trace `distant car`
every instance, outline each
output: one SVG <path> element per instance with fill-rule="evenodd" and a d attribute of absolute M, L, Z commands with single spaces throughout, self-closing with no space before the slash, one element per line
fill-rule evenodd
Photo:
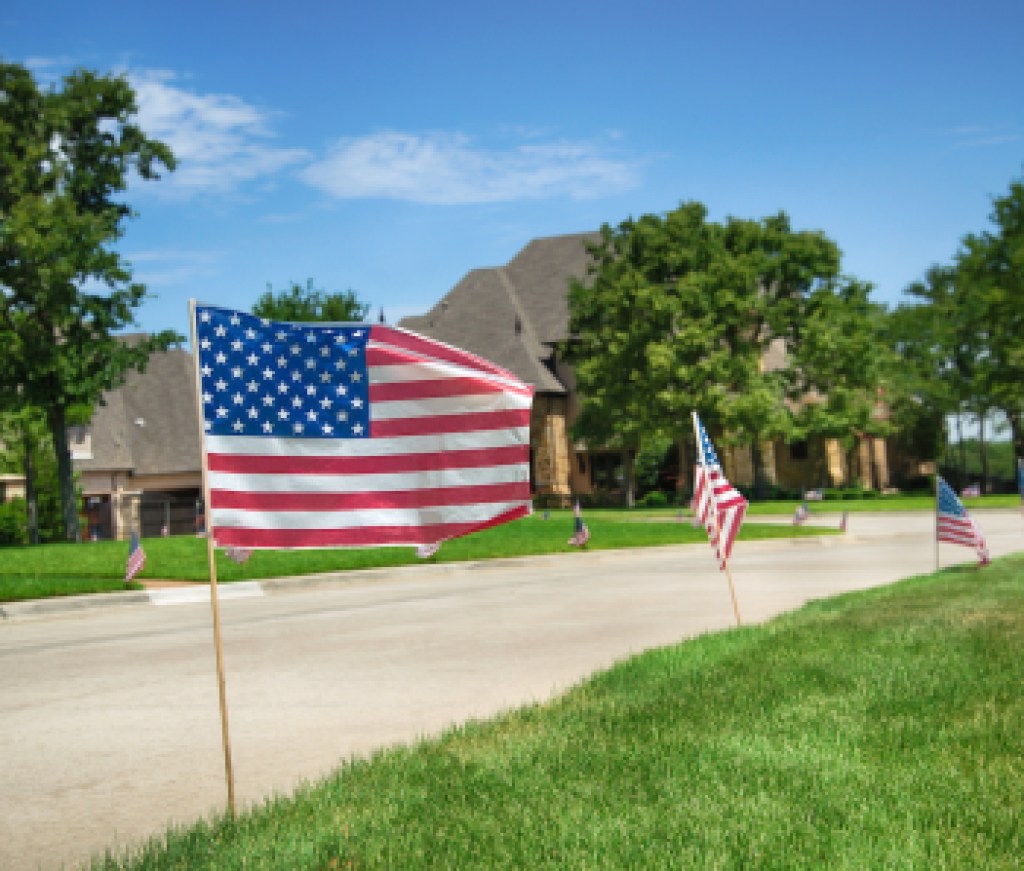
<path fill-rule="evenodd" d="M 963 488 L 961 495 L 964 498 L 980 497 L 980 485 L 976 484 L 972 484 Z"/>

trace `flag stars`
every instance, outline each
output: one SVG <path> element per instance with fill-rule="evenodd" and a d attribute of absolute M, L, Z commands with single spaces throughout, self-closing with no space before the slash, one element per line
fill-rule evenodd
<path fill-rule="evenodd" d="M 303 405 L 303 401 L 301 397 L 295 396 L 292 401 L 292 406 L 295 408 L 301 408 Z"/>
<path fill-rule="evenodd" d="M 273 370 L 268 367 L 263 370 L 263 376 L 264 380 L 271 380 L 274 378 L 274 374 Z"/>
<path fill-rule="evenodd" d="M 236 432 L 242 432 L 245 427 L 244 423 L 240 420 L 236 419 L 232 424 L 232 429 Z"/>
<path fill-rule="evenodd" d="M 222 391 L 226 390 L 227 386 L 227 382 L 226 382 L 221 378 L 216 381 L 214 385 L 217 391 Z"/>
<path fill-rule="evenodd" d="M 228 409 L 220 405 L 216 410 L 216 416 L 219 418 L 226 418 L 228 413 Z"/>
<path fill-rule="evenodd" d="M 218 324 L 214 329 L 214 333 L 218 338 L 222 338 L 226 335 L 227 329 L 223 324 Z"/>
<path fill-rule="evenodd" d="M 254 367 L 258 366 L 259 362 L 259 357 L 254 353 L 250 353 L 246 359 L 249 366 Z"/>
<path fill-rule="evenodd" d="M 226 355 L 222 352 L 218 352 L 215 356 L 215 361 L 217 365 L 222 365 L 226 363 L 227 359 Z"/>

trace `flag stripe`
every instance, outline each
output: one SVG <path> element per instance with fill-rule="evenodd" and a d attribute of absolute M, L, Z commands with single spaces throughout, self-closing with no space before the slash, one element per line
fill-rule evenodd
<path fill-rule="evenodd" d="M 312 511 L 323 512 L 346 511 L 367 511 L 375 509 L 398 509 L 461 505 L 467 503 L 488 503 L 509 502 L 529 498 L 529 483 L 519 482 L 469 486 L 380 491 L 324 492 L 251 492 L 217 489 L 211 489 L 211 505 L 218 509 L 243 509 L 260 512 L 271 511 Z"/>
<path fill-rule="evenodd" d="M 308 548 L 365 546 L 366 541 L 371 540 L 378 546 L 432 544 L 495 526 L 526 516 L 529 512 L 529 506 L 519 505 L 482 521 L 445 523 L 420 523 L 414 526 L 394 525 L 359 527 L 281 528 L 250 529 L 223 525 L 217 529 L 217 543 L 222 546 L 247 546 L 257 548 Z"/>
<path fill-rule="evenodd" d="M 383 420 L 371 420 L 371 439 L 414 435 L 469 432 L 484 430 L 529 427 L 530 409 L 515 409 L 468 413 Z"/>
<path fill-rule="evenodd" d="M 356 475 L 334 474 L 322 474 L 314 468 L 313 472 L 288 475 L 251 473 L 212 472 L 208 475 L 211 489 L 241 491 L 311 493 L 389 492 L 418 488 L 446 488 L 506 484 L 527 481 L 527 475 L 520 464 L 511 464 L 423 471 L 408 471 L 396 473 L 369 473 Z"/>
<path fill-rule="evenodd" d="M 208 467 L 211 473 L 234 473 L 246 475 L 297 475 L 338 476 L 400 474 L 418 472 L 438 472 L 451 469 L 469 469 L 507 466 L 521 466 L 529 461 L 529 445 L 511 445 L 511 446 L 447 451 L 440 450 L 430 453 L 382 454 L 369 456 L 281 455 L 232 454 L 218 453 L 208 455 Z"/>
<path fill-rule="evenodd" d="M 451 363 L 472 370 L 491 373 L 510 380 L 521 387 L 523 383 L 508 371 L 490 362 L 457 348 L 399 329 L 384 326 L 374 327 L 374 342 L 368 350 L 368 360 L 375 364 L 383 361 L 396 359 L 402 356 L 398 350 L 409 352 L 412 358 L 423 358 Z"/>

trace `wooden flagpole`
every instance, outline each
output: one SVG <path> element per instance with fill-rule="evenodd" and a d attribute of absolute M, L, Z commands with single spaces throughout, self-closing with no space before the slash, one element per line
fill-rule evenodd
<path fill-rule="evenodd" d="M 719 550 L 722 546 L 721 531 L 718 524 L 718 518 L 717 501 L 715 497 L 714 490 L 709 477 L 700 432 L 700 426 L 696 410 L 692 413 L 697 450 L 708 491 L 708 496 L 710 503 L 710 515 L 715 532 L 714 537 L 719 543 Z M 731 596 L 732 603 L 737 626 L 742 625 L 733 579 L 727 558 L 722 560 L 722 564 L 725 571 Z"/>
<path fill-rule="evenodd" d="M 195 378 L 197 409 L 201 441 L 204 519 L 204 530 L 206 538 L 215 651 L 222 733 L 229 815 L 234 818 L 236 811 L 225 680 L 215 557 L 215 546 L 210 523 L 210 495 L 207 452 L 205 434 L 196 322 L 196 301 L 190 298 L 190 322 Z"/>

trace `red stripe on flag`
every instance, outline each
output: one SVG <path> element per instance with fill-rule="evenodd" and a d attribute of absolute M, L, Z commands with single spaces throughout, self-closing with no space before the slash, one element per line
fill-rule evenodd
<path fill-rule="evenodd" d="M 506 394 L 512 391 L 501 383 L 480 378 L 460 377 L 446 379 L 383 383 L 370 383 L 369 396 L 371 403 L 383 401 L 443 398 L 458 396 L 473 396 L 495 394 Z"/>
<path fill-rule="evenodd" d="M 458 486 L 427 489 L 337 493 L 251 492 L 212 489 L 210 494 L 211 506 L 216 509 L 242 509 L 256 511 L 358 511 L 376 509 L 398 509 L 508 502 L 530 499 L 529 482 L 513 482 L 497 484 Z"/>
<path fill-rule="evenodd" d="M 371 438 L 426 435 L 529 427 L 531 413 L 529 408 L 467 413 L 386 420 L 371 420 Z"/>
<path fill-rule="evenodd" d="M 212 453 L 208 455 L 208 469 L 213 472 L 248 474 L 293 474 L 338 475 L 379 474 L 433 471 L 461 468 L 478 468 L 519 464 L 529 462 L 529 445 L 512 445 L 499 447 L 440 452 L 403 454 L 390 456 L 276 456 Z M 359 440 L 360 446 L 367 444 L 366 440 Z"/>
<path fill-rule="evenodd" d="M 371 330 L 370 341 L 382 343 L 411 352 L 419 361 L 424 357 L 443 361 L 513 379 L 518 382 L 518 378 L 506 370 L 468 352 L 405 332 L 385 326 L 374 326 Z M 368 365 L 379 365 L 381 360 L 387 359 L 388 349 L 369 344 L 366 350 Z M 390 363 L 398 362 L 402 359 L 395 355 L 390 358 Z M 404 362 L 410 362 L 407 357 Z"/>
<path fill-rule="evenodd" d="M 230 546 L 260 548 L 309 548 L 430 544 L 479 531 L 526 516 L 530 510 L 529 506 L 520 506 L 502 513 L 493 518 L 479 523 L 457 523 L 414 526 L 386 526 L 332 529 L 255 529 L 219 526 L 215 532 L 217 547 Z"/>

